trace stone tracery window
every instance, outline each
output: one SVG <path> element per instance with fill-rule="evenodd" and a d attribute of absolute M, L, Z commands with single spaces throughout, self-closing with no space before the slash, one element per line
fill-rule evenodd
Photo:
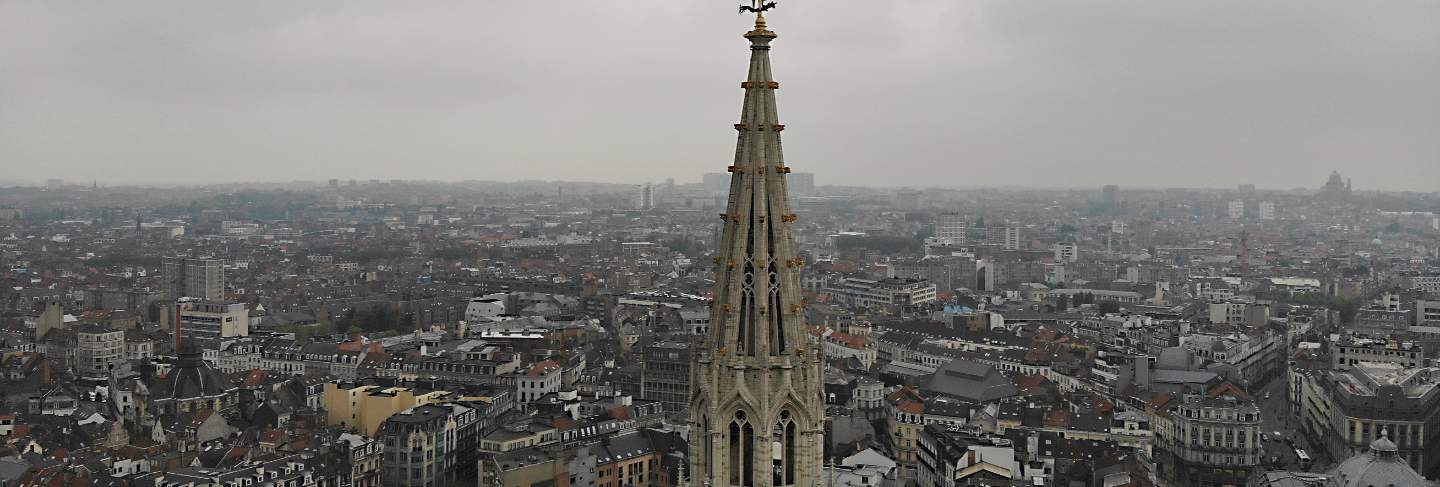
<path fill-rule="evenodd" d="M 778 486 L 785 485 L 793 485 L 795 481 L 796 451 L 796 424 L 788 409 L 780 411 L 779 418 L 772 428 L 772 485 Z"/>
<path fill-rule="evenodd" d="M 754 435 L 753 428 L 748 421 L 747 415 L 744 410 L 737 410 L 729 426 L 728 450 L 729 464 L 729 481 L 732 486 L 754 486 L 753 469 L 748 467 L 753 464 L 753 456 Z"/>

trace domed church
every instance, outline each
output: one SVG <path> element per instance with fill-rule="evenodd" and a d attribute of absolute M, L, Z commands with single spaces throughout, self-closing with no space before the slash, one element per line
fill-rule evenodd
<path fill-rule="evenodd" d="M 1388 434 L 1382 431 L 1381 437 L 1372 442 L 1367 452 L 1340 463 L 1330 474 L 1330 486 L 1341 487 L 1399 486 L 1431 486 L 1436 485 L 1427 480 L 1418 473 L 1403 459 L 1399 456 L 1397 445 L 1388 438 Z"/>
<path fill-rule="evenodd" d="M 225 379 L 224 375 L 214 368 L 201 357 L 203 353 L 198 345 L 187 341 L 182 344 L 175 367 L 167 374 L 153 378 L 149 383 L 150 397 L 159 415 L 176 415 L 208 409 L 223 413 L 233 412 L 238 404 L 238 387 Z"/>

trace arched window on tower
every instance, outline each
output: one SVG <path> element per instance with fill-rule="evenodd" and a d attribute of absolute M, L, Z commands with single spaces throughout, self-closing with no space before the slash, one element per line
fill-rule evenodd
<path fill-rule="evenodd" d="M 730 484 L 749 487 L 754 485 L 753 471 L 750 467 L 753 463 L 754 431 L 747 418 L 745 411 L 739 410 L 735 414 L 729 429 L 728 453 L 729 463 L 728 467 Z"/>
<path fill-rule="evenodd" d="M 771 333 L 772 355 L 783 355 L 787 350 L 784 319 L 785 311 L 780 294 L 780 284 L 778 278 L 778 267 L 772 259 L 767 270 L 769 285 L 769 306 L 772 311 L 770 315 L 773 324 Z"/>
<path fill-rule="evenodd" d="M 755 306 L 756 306 L 754 289 L 755 285 L 755 270 L 753 264 L 747 260 L 743 268 L 743 273 L 739 312 L 739 323 L 736 348 L 739 355 L 754 355 L 754 334 Z"/>
<path fill-rule="evenodd" d="M 772 454 L 772 485 L 777 486 L 795 484 L 796 434 L 796 424 L 788 410 L 781 410 L 779 419 L 772 428 L 771 448 Z"/>
<path fill-rule="evenodd" d="M 705 472 L 689 472 L 692 479 L 696 474 L 709 475 L 709 472 L 713 472 L 711 464 L 714 462 L 713 452 L 714 440 L 710 434 L 713 427 L 708 420 L 708 416 L 702 415 L 699 423 L 700 433 L 697 437 L 697 441 L 701 441 L 701 457 L 706 463 L 704 466 Z"/>

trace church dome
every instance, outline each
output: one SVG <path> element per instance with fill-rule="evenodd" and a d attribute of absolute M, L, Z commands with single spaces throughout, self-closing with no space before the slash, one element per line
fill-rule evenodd
<path fill-rule="evenodd" d="M 1381 437 L 1372 442 L 1368 452 L 1346 460 L 1337 466 L 1331 473 L 1334 485 L 1345 487 L 1395 486 L 1421 486 L 1430 485 L 1426 479 L 1415 471 L 1398 453 L 1398 446 L 1382 430 Z"/>
<path fill-rule="evenodd" d="M 168 398 L 182 401 L 195 399 L 220 397 L 236 387 L 228 383 L 223 376 L 202 358 L 203 352 L 200 347 L 192 342 L 184 342 L 177 354 L 178 358 L 174 369 L 166 376 L 158 379 L 160 398 Z"/>
<path fill-rule="evenodd" d="M 1398 452 L 1398 447 L 1393 441 L 1389 440 L 1387 434 L 1382 434 L 1382 436 L 1371 443 L 1370 450 L 1378 454 L 1383 453 L 1391 453 Z"/>

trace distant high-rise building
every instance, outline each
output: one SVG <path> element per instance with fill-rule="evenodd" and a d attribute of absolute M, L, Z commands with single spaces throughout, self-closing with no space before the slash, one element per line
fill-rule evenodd
<path fill-rule="evenodd" d="M 650 183 L 645 183 L 638 188 L 636 199 L 636 205 L 638 209 L 643 210 L 653 209 L 655 205 L 654 188 Z"/>
<path fill-rule="evenodd" d="M 47 187 L 49 190 L 56 191 L 63 190 L 64 186 L 64 180 L 57 178 L 47 179 Z"/>
<path fill-rule="evenodd" d="M 162 263 L 162 277 L 167 298 L 172 300 L 187 297 L 211 301 L 222 300 L 224 292 L 224 272 L 222 261 L 215 259 L 194 259 L 173 257 L 164 259 Z"/>
<path fill-rule="evenodd" d="M 1061 263 L 1045 263 L 1045 282 L 1053 286 L 1063 286 L 1068 282 L 1066 276 L 1065 269 L 1065 265 Z"/>
<path fill-rule="evenodd" d="M 1007 224 L 1004 229 L 1004 250 L 1019 250 L 1021 243 L 1021 238 L 1020 229 L 1018 226 Z"/>
<path fill-rule="evenodd" d="M 1258 205 L 1258 215 L 1261 220 L 1274 220 L 1277 218 L 1276 211 L 1276 204 L 1272 201 L 1261 201 Z"/>
<path fill-rule="evenodd" d="M 1238 184 L 1237 187 L 1237 191 L 1242 194 L 1253 194 L 1256 190 L 1256 184 Z"/>
<path fill-rule="evenodd" d="M 1233 200 L 1228 203 L 1227 213 L 1230 220 L 1239 220 L 1244 218 L 1245 214 L 1245 202 L 1242 200 Z"/>
<path fill-rule="evenodd" d="M 947 245 L 957 245 L 966 243 L 969 227 L 969 223 L 965 216 L 956 212 L 947 212 L 936 215 L 934 226 L 934 237 Z"/>
<path fill-rule="evenodd" d="M 806 172 L 804 173 L 793 173 L 788 176 L 787 181 L 788 187 L 792 195 L 809 195 L 814 193 L 815 189 L 815 185 L 814 174 Z"/>
<path fill-rule="evenodd" d="M 328 183 L 328 187 L 331 189 L 337 189 L 339 186 L 339 179 L 331 178 L 333 179 L 329 179 Z"/>
<path fill-rule="evenodd" d="M 1102 189 L 1102 205 L 1104 210 L 1108 212 L 1115 212 L 1119 210 L 1119 189 L 1118 185 L 1105 185 Z"/>
<path fill-rule="evenodd" d="M 920 197 L 921 192 L 905 189 L 907 190 L 900 190 L 896 195 L 896 207 L 902 209 L 915 209 L 919 207 Z"/>
<path fill-rule="evenodd" d="M 1078 261 L 1078 245 L 1072 242 L 1055 243 L 1053 247 L 1052 246 L 1054 261 L 1060 263 L 1074 262 Z"/>

